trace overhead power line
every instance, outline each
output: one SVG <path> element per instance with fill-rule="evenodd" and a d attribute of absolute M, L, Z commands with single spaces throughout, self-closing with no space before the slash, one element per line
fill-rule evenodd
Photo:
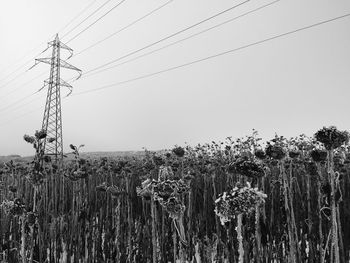
<path fill-rule="evenodd" d="M 78 18 L 90 8 L 97 0 L 92 0 L 90 3 L 75 16 L 64 26 L 57 32 L 61 33 L 64 30 Z"/>
<path fill-rule="evenodd" d="M 178 69 L 199 63 L 208 60 L 225 55 L 234 53 L 235 52 L 270 41 L 290 35 L 299 32 L 319 26 L 328 23 L 348 17 L 350 17 L 350 13 L 323 21 L 306 26 L 280 34 L 258 41 L 236 48 L 210 56 L 180 65 L 152 73 L 144 75 L 138 77 L 104 86 L 94 89 L 92 89 L 73 94 L 70 96 L 78 96 L 84 94 L 93 92 L 125 84 L 139 80 L 144 79 Z M 3 126 L 14 121 L 34 112 L 40 109 L 41 108 L 36 108 L 32 111 L 27 112 L 8 121 L 0 124 L 0 126 Z"/>
<path fill-rule="evenodd" d="M 0 108 L 0 114 L 10 109 L 13 111 L 19 108 L 21 108 L 25 106 L 38 99 L 38 97 L 36 97 L 28 102 L 23 104 L 17 105 L 18 104 L 21 102 L 26 100 L 26 99 L 31 97 L 38 93 L 39 92 L 34 92 L 18 100 L 13 103 L 6 106 L 2 108 Z M 13 106 L 16 106 L 16 105 L 18 106 L 13 108 Z"/>
<path fill-rule="evenodd" d="M 72 32 L 73 31 L 83 23 L 96 13 L 106 5 L 113 0 L 108 0 L 105 2 L 89 15 L 79 23 L 67 32 L 62 36 L 61 35 L 61 39 L 62 39 Z"/>
<path fill-rule="evenodd" d="M 106 71 L 126 64 L 139 59 L 155 53 L 185 41 L 193 38 L 207 32 L 231 22 L 248 15 L 256 12 L 272 5 L 277 3 L 281 1 L 282 0 L 276 0 L 269 3 L 242 14 L 234 17 L 225 21 L 208 28 L 188 36 L 179 40 L 173 42 L 164 46 L 150 51 L 117 64 L 97 71 L 92 72 L 92 73 L 84 77 L 90 77 L 92 76 Z"/>
<path fill-rule="evenodd" d="M 236 8 L 250 1 L 251 0 L 247 0 L 243 2 L 242 2 L 220 12 L 212 16 L 200 21 L 170 35 L 150 44 L 129 53 L 104 64 L 94 68 L 86 72 L 82 76 L 87 75 L 95 71 L 105 67 L 123 59 L 135 54 L 148 48 L 165 41 L 173 37 L 189 30 L 197 26 L 215 18 Z"/>
<path fill-rule="evenodd" d="M 12 71 L 8 74 L 2 79 L 0 81 L 1 82 L 5 80 L 9 77 L 11 76 L 19 70 L 23 68 L 33 61 L 33 59 L 34 59 L 39 56 L 47 50 L 45 48 L 45 50 L 37 54 L 33 57 L 29 59 L 18 67 Z M 92 6 L 97 0 L 94 0 L 88 4 L 84 9 L 69 21 L 60 31 L 62 31 L 66 28 L 74 21 Z M 15 77 L 8 81 L 4 84 L 0 86 L 0 89 L 3 88 L 17 79 L 24 75 L 27 71 L 23 71 L 15 76 Z M 42 43 L 35 48 L 28 52 L 14 63 L 13 65 L 22 60 L 26 57 L 31 53 L 36 50 L 45 43 L 51 40 L 52 36 L 48 41 Z M 95 13 L 106 4 L 113 0 L 109 0 L 99 8 L 96 11 L 90 15 L 92 15 Z M 79 25 L 85 21 L 84 19 Z M 65 34 L 67 35 L 69 32 Z M 54 33 L 53 38 L 55 35 Z M 73 30 L 75 29 L 74 27 Z"/>
<path fill-rule="evenodd" d="M 15 105 L 38 93 L 41 90 L 38 90 L 28 95 L 17 100 L 10 104 L 5 106 L 6 107 L 0 108 L 0 113 L 3 111 L 8 109 Z M 3 99 L 7 97 L 16 91 L 22 88 L 27 86 L 28 84 L 46 74 L 48 72 L 44 72 L 39 75 L 33 78 L 25 83 L 24 83 L 15 89 L 14 89 L 9 93 L 1 98 Z"/>
<path fill-rule="evenodd" d="M 31 60 L 28 60 L 9 74 L 3 79 L 0 82 L 4 80 L 8 77 L 15 73 L 19 70 L 23 68 L 31 62 L 32 62 L 33 58 L 29 59 Z M 4 88 L 5 87 L 9 84 L 13 82 L 14 81 L 19 78 L 27 72 L 28 71 L 23 71 L 15 76 L 15 77 L 8 81 L 0 87 L 0 89 Z M 43 51 L 37 54 L 34 58 L 40 55 L 46 51 L 46 50 Z"/>
<path fill-rule="evenodd" d="M 219 53 L 199 59 L 159 71 L 151 73 L 130 79 L 123 81 L 107 85 L 97 88 L 84 91 L 77 93 L 71 95 L 76 96 L 97 91 L 125 84 L 139 80 L 144 79 L 178 69 L 196 64 L 219 57 L 226 55 L 251 47 L 258 45 L 280 38 L 293 34 L 309 29 L 329 23 L 338 20 L 343 19 L 350 16 L 350 13 L 323 21 L 306 26 L 280 34 L 260 40 L 255 42 L 232 49 Z"/>
<path fill-rule="evenodd" d="M 30 111 L 26 111 L 25 113 L 10 119 L 10 120 L 0 123 L 0 127 L 2 127 L 17 120 L 26 116 L 33 113 L 38 111 L 42 109 L 42 106 L 38 107 L 36 107 L 32 110 Z"/>
<path fill-rule="evenodd" d="M 89 46 L 79 52 L 74 55 L 75 57 L 98 45 L 114 36 L 128 28 L 143 20 L 144 19 L 158 11 L 169 4 L 175 0 L 169 0 L 169 1 L 154 9 L 145 15 L 132 22 L 124 27 L 113 33 Z"/>
<path fill-rule="evenodd" d="M 1 70 L 4 71 L 8 68 L 10 68 L 15 65 L 19 62 L 26 58 L 27 56 L 40 48 L 46 42 L 42 42 L 42 43 L 29 51 L 21 57 L 15 61 L 12 65 L 6 66 L 6 69 Z M 10 73 L 5 76 L 1 81 L 2 81 L 6 79 L 17 71 L 17 70 L 22 68 L 23 67 L 25 66 L 21 65 L 22 66 L 18 67 Z M 29 59 L 28 61 L 24 64 L 28 64 L 29 62 Z M 32 60 L 32 59 L 30 60 L 31 62 Z"/>
<path fill-rule="evenodd" d="M 1 96 L 1 99 L 3 99 L 7 97 L 17 91 L 27 86 L 28 86 L 28 84 L 32 82 L 37 79 L 38 79 L 47 73 L 46 71 L 44 72 L 43 72 L 35 77 L 24 83 L 23 83 L 19 86 L 15 88 L 12 88 L 11 91 L 6 94 L 7 95 Z"/>
<path fill-rule="evenodd" d="M 96 20 L 92 23 L 90 24 L 78 33 L 73 37 L 69 39 L 66 43 L 68 44 L 69 43 L 87 30 L 110 13 L 118 7 L 127 0 L 121 0 L 121 1 L 110 9 Z"/>
<path fill-rule="evenodd" d="M 98 42 L 87 48 L 88 49 L 106 40 L 114 35 L 131 26 L 144 19 L 152 14 L 157 11 L 164 7 L 174 1 L 172 0 L 170 0 L 145 15 L 129 24 L 123 28 L 104 39 Z M 218 14 L 211 17 L 212 19 L 220 14 L 226 13 L 226 12 L 231 10 L 236 7 L 238 6 L 236 5 L 234 6 L 229 8 Z M 22 87 L 24 86 L 28 83 L 24 83 L 26 84 L 19 86 Z M 42 76 L 42 74 L 38 76 L 35 79 L 41 76 Z M 210 19 L 211 18 L 204 20 L 206 21 Z M 32 80 L 28 82 L 30 82 L 34 80 L 33 78 Z M 84 50 L 80 52 L 81 54 Z M 86 9 L 87 8 L 83 9 L 86 10 Z M 100 8 L 102 7 L 101 5 Z M 247 0 L 246 2 L 248 2 Z M 11 93 L 13 93 L 12 91 Z M 106 5 L 106 2 L 105 3 Z"/>
<path fill-rule="evenodd" d="M 157 11 L 161 9 L 167 5 L 174 1 L 175 0 L 171 0 L 154 9 L 145 15 L 129 24 L 126 26 L 110 35 L 106 38 L 85 49 L 86 50 L 104 41 L 118 33 L 122 31 L 151 15 Z M 36 92 L 34 93 L 29 95 L 25 97 L 18 100 L 11 104 L 6 106 L 6 107 L 0 109 L 0 112 L 4 110 L 6 110 L 10 108 L 14 105 L 16 105 L 21 102 L 35 94 Z M 6 95 L 9 95 L 16 91 L 20 88 L 24 87 L 31 82 L 36 79 L 42 76 L 45 72 L 23 84 L 16 89 L 12 90 L 12 92 Z M 84 50 L 79 53 L 79 54 L 83 52 Z M 91 2 L 94 3 L 95 1 Z M 84 11 L 86 9 L 85 7 Z"/>

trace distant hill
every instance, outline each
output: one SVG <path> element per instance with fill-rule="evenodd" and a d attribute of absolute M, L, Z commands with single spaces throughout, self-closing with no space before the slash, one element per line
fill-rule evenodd
<path fill-rule="evenodd" d="M 15 155 L 1 156 L 0 157 L 0 163 L 7 162 L 11 161 L 12 160 L 16 162 L 26 162 L 32 159 L 32 157 L 23 157 L 19 155 L 17 155 L 13 154 Z"/>
<path fill-rule="evenodd" d="M 112 152 L 82 152 L 80 155 L 81 157 L 86 158 L 98 159 L 99 158 L 106 157 L 110 158 L 117 157 L 125 157 L 140 156 L 144 156 L 145 152 L 143 151 L 114 151 Z"/>
<path fill-rule="evenodd" d="M 80 155 L 82 158 L 97 159 L 104 157 L 111 158 L 126 157 L 130 157 L 134 156 L 139 157 L 144 156 L 145 152 L 143 151 L 114 151 L 110 152 L 82 152 Z M 23 157 L 19 155 L 10 155 L 6 156 L 0 156 L 0 163 L 7 162 L 11 160 L 15 161 L 16 162 L 27 162 L 31 160 L 32 160 L 33 156 L 29 156 Z M 66 154 L 69 160 L 72 155 L 66 153 Z"/>

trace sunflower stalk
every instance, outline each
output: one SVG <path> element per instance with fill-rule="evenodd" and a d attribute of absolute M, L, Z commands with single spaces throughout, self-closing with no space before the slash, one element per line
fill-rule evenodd
<path fill-rule="evenodd" d="M 183 219 L 183 215 L 181 215 L 180 218 L 176 219 L 177 223 L 179 227 L 177 227 L 178 234 L 180 238 L 179 239 L 180 243 L 179 244 L 180 252 L 179 250 L 180 256 L 180 260 L 181 262 L 185 262 L 186 255 L 183 242 L 186 240 L 186 236 L 184 226 Z"/>
<path fill-rule="evenodd" d="M 322 220 L 322 216 L 321 212 L 322 202 L 321 197 L 322 199 L 321 190 L 321 181 L 319 178 L 317 186 L 318 192 L 318 200 L 317 198 L 318 206 L 318 212 L 319 210 L 318 216 L 319 226 L 318 224 L 319 240 L 319 251 L 320 263 L 324 263 L 323 250 L 323 232 L 322 225 L 323 227 Z M 317 164 L 319 173 L 321 176 L 321 171 L 319 165 L 320 164 Z"/>
<path fill-rule="evenodd" d="M 173 232 L 173 257 L 174 263 L 178 262 L 177 261 L 177 237 L 175 221 L 173 219 L 173 226 L 172 224 Z"/>
<path fill-rule="evenodd" d="M 307 256 L 309 260 L 314 257 L 313 249 L 312 234 L 312 226 L 313 226 L 311 210 L 311 192 L 310 188 L 311 180 L 311 176 L 309 173 L 306 179 L 307 193 L 307 218 L 308 234 L 309 252 Z"/>
<path fill-rule="evenodd" d="M 220 222 L 218 217 L 215 217 L 216 229 L 216 234 L 219 241 L 221 240 L 220 226 Z M 217 196 L 217 191 L 215 181 L 215 173 L 213 173 L 212 176 L 213 193 L 213 199 L 216 200 Z M 221 252 L 219 248 L 216 255 L 219 259 L 221 255 L 220 254 Z M 217 244 L 220 245 L 220 243 Z"/>
<path fill-rule="evenodd" d="M 237 231 L 238 247 L 239 257 L 238 261 L 239 263 L 243 263 L 244 261 L 244 251 L 243 244 L 242 227 L 242 219 L 243 215 L 241 214 L 240 213 L 237 217 Z"/>
<path fill-rule="evenodd" d="M 262 254 L 261 241 L 261 237 L 260 220 L 260 213 L 259 204 L 257 204 L 255 208 L 255 229 L 256 247 L 256 253 L 255 258 L 257 263 L 260 263 L 261 256 Z"/>
<path fill-rule="evenodd" d="M 126 174 L 126 182 L 127 200 L 127 209 L 128 227 L 128 248 L 127 246 L 128 252 L 128 262 L 131 262 L 132 258 L 133 249 L 132 246 L 132 229 L 133 225 L 131 205 L 130 198 L 131 200 L 130 182 L 129 178 L 129 174 Z"/>
<path fill-rule="evenodd" d="M 296 263 L 296 243 L 295 239 L 293 223 L 293 219 L 290 206 L 290 188 L 289 181 L 286 174 L 284 166 L 284 160 L 280 161 L 280 172 L 282 176 L 284 194 L 284 198 L 285 208 L 287 219 L 287 224 L 289 240 L 289 251 L 288 262 L 291 263 Z"/>
<path fill-rule="evenodd" d="M 34 230 L 35 222 L 34 224 L 30 226 L 30 236 L 31 244 L 30 259 L 30 263 L 34 262 L 33 261 L 34 243 L 35 245 L 34 234 Z M 34 186 L 33 204 L 32 214 L 33 212 L 34 216 L 36 212 L 36 203 L 38 188 L 38 186 Z"/>
<path fill-rule="evenodd" d="M 155 211 L 156 207 L 153 195 L 151 197 L 151 211 L 152 229 L 152 257 L 153 263 L 157 263 L 157 246 L 156 221 L 156 215 Z"/>
<path fill-rule="evenodd" d="M 331 250 L 333 254 L 332 259 L 331 257 L 332 262 L 336 263 L 340 263 L 339 246 L 338 234 L 337 213 L 337 206 L 335 198 L 336 189 L 335 180 L 334 163 L 334 159 L 333 161 L 334 155 L 333 150 L 328 150 L 327 161 L 328 174 L 330 179 L 331 189 L 331 227 L 332 231 L 331 240 Z M 333 255 L 334 257 L 334 262 L 333 259 Z"/>
<path fill-rule="evenodd" d="M 26 241 L 25 224 L 25 217 L 24 215 L 20 217 L 21 223 L 21 248 L 20 252 L 22 260 L 22 263 L 27 263 L 26 248 Z"/>

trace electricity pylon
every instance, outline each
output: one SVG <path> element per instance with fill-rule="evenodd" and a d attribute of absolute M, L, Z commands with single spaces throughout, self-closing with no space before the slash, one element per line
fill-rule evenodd
<path fill-rule="evenodd" d="M 60 58 L 60 53 L 61 49 L 69 50 L 70 54 L 69 59 L 73 54 L 73 50 L 60 41 L 57 33 L 54 40 L 48 43 L 48 47 L 45 51 L 52 46 L 52 56 L 49 58 L 43 58 L 35 59 L 35 64 L 32 68 L 41 62 L 51 65 L 49 79 L 44 81 L 44 86 L 39 91 L 48 86 L 48 89 L 42 125 L 42 129 L 46 131 L 47 137 L 42 146 L 42 150 L 44 154 L 50 156 L 57 163 L 61 163 L 63 159 L 63 147 L 62 124 L 61 101 L 61 93 L 60 89 L 62 85 L 70 90 L 67 96 L 72 92 L 72 86 L 60 78 L 60 69 L 61 67 L 77 71 L 79 74 L 78 79 L 83 72 Z"/>

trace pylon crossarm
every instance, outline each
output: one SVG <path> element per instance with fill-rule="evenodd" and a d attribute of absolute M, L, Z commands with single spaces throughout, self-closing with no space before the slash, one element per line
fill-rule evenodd
<path fill-rule="evenodd" d="M 79 74 L 80 75 L 76 78 L 78 79 L 80 78 L 82 74 L 82 70 L 79 69 L 70 64 L 65 61 L 61 59 L 60 60 L 60 65 L 61 67 L 77 71 Z"/>
<path fill-rule="evenodd" d="M 80 71 L 81 73 L 81 70 L 72 65 L 61 59 L 60 60 L 60 66 L 66 68 L 71 69 L 76 71 Z"/>
<path fill-rule="evenodd" d="M 56 41 L 54 40 L 49 42 L 48 43 L 48 48 L 55 45 Z"/>
<path fill-rule="evenodd" d="M 58 84 L 61 86 L 68 87 L 70 89 L 74 88 L 68 83 L 62 79 L 61 78 Z M 53 83 L 55 82 L 50 83 L 50 80 L 48 79 L 44 81 L 44 83 L 43 87 L 41 87 L 38 91 L 38 92 L 40 91 L 48 85 Z"/>
<path fill-rule="evenodd" d="M 46 87 L 49 82 L 46 80 L 45 79 L 44 84 L 37 92 L 39 92 Z"/>
<path fill-rule="evenodd" d="M 38 64 L 40 63 L 38 62 L 42 62 L 38 60 L 40 59 L 35 59 L 35 64 L 28 69 L 27 71 L 31 70 L 33 68 Z M 49 63 L 48 62 L 48 64 L 49 64 Z"/>
<path fill-rule="evenodd" d="M 35 63 L 38 64 L 40 62 L 48 64 L 50 64 L 51 66 L 52 58 L 38 58 L 40 59 L 35 59 Z"/>
<path fill-rule="evenodd" d="M 67 95 L 64 97 L 67 97 L 72 93 L 73 89 L 73 88 L 70 84 L 65 81 L 61 79 L 60 80 L 60 86 L 62 86 L 67 87 L 69 91 Z"/>
<path fill-rule="evenodd" d="M 31 70 L 33 68 L 38 64 L 41 62 L 48 64 L 51 64 L 51 58 L 42 58 L 38 59 L 35 59 L 35 64 L 28 69 L 27 71 Z"/>
<path fill-rule="evenodd" d="M 67 50 L 68 50 L 70 54 L 68 58 L 67 59 L 71 58 L 73 55 L 73 50 L 62 42 L 60 40 L 60 48 Z"/>
<path fill-rule="evenodd" d="M 51 47 L 50 43 L 49 42 L 47 48 L 40 53 L 41 54 L 45 52 Z"/>
<path fill-rule="evenodd" d="M 69 92 L 68 93 L 65 97 L 71 96 L 69 95 L 72 93 L 73 89 L 72 88 L 68 88 Z"/>
<path fill-rule="evenodd" d="M 70 88 L 72 88 L 72 86 L 68 83 L 62 79 L 60 79 L 60 86 L 64 86 Z"/>

